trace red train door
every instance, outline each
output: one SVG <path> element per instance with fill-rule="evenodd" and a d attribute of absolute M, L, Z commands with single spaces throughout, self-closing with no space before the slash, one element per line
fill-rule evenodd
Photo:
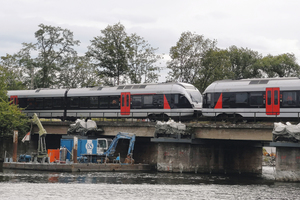
<path fill-rule="evenodd" d="M 278 88 L 266 88 L 266 114 L 269 115 L 279 115 L 280 113 L 280 89 Z"/>
<path fill-rule="evenodd" d="M 121 115 L 130 115 L 130 93 L 126 93 L 128 92 L 124 93 L 121 93 L 121 100 L 120 104 L 121 106 L 120 105 L 121 109 Z"/>
<path fill-rule="evenodd" d="M 17 105 L 18 103 L 18 96 L 10 96 L 10 101 L 12 101 L 12 105 L 13 104 Z"/>

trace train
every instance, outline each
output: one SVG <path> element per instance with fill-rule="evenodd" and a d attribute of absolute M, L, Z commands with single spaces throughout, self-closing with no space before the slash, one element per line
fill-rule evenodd
<path fill-rule="evenodd" d="M 87 88 L 53 89 L 19 90 L 12 90 L 8 91 L 8 98 L 13 103 L 24 109 L 23 112 L 30 117 L 36 112 L 40 118 L 58 118 L 64 120 L 73 120 L 79 118 L 139 118 L 148 119 L 152 121 L 161 120 L 168 120 L 169 118 L 183 120 L 188 120 L 201 113 L 202 103 L 202 95 L 196 87 L 190 84 L 181 82 L 167 82 L 163 83 L 155 83 L 135 84 L 112 86 L 99 86 Z"/>
<path fill-rule="evenodd" d="M 290 77 L 286 78 L 269 78 L 251 79 L 229 80 L 220 80 L 214 82 L 207 87 L 203 93 L 203 100 L 202 115 L 208 117 L 215 117 L 223 120 L 231 117 L 245 119 L 264 119 L 277 117 L 280 118 L 299 118 L 300 110 L 300 79 L 296 77 Z"/>

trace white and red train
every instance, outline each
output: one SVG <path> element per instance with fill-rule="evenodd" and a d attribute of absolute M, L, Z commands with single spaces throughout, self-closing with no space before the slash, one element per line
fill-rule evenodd
<path fill-rule="evenodd" d="M 226 118 L 236 116 L 234 117 L 251 118 L 268 118 L 272 117 L 289 118 L 299 118 L 300 110 L 300 78 L 269 78 L 267 79 L 252 79 L 230 80 L 222 80 L 214 82 L 207 87 L 203 94 L 203 102 L 202 115 L 209 117 L 215 117 Z"/>
<path fill-rule="evenodd" d="M 99 117 L 112 118 L 122 117 L 143 118 L 148 118 L 152 120 L 161 119 L 177 118 L 178 119 L 193 118 L 194 115 L 201 112 L 202 102 L 202 98 L 201 94 L 197 88 L 190 84 L 177 82 L 169 82 L 165 83 L 149 83 L 141 84 L 121 85 L 113 87 L 102 87 L 102 86 L 90 88 L 70 89 L 47 89 L 25 90 L 16 90 L 8 91 L 8 97 L 14 103 L 25 109 L 24 112 L 29 116 L 36 112 L 40 117 L 49 118 L 71 119 L 78 118 L 95 118 Z"/>

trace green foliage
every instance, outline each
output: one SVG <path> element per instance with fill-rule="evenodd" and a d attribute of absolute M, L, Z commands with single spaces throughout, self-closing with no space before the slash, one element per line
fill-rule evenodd
<path fill-rule="evenodd" d="M 146 82 L 158 81 L 158 74 L 154 72 L 160 71 L 158 67 L 153 64 L 161 57 L 154 54 L 157 49 L 153 48 L 141 37 L 135 34 L 128 35 L 125 31 L 125 28 L 120 22 L 112 26 L 107 26 L 105 29 L 101 31 L 102 35 L 96 37 L 92 40 L 87 52 L 86 55 L 91 58 L 93 63 L 97 66 L 99 75 L 107 84 L 112 85 L 123 83 L 129 81 L 132 83 L 141 83 L 143 76 Z"/>
<path fill-rule="evenodd" d="M 170 56 L 172 60 L 167 63 L 167 66 L 170 70 L 168 80 L 177 80 L 183 82 L 187 82 L 193 84 L 195 84 L 201 77 L 200 71 L 203 71 L 202 60 L 203 57 L 208 50 L 216 48 L 216 41 L 208 40 L 210 39 L 205 39 L 203 35 L 199 35 L 188 32 L 183 32 L 179 40 L 176 44 L 176 46 L 171 47 L 170 52 Z"/>
<path fill-rule="evenodd" d="M 203 92 L 208 85 L 213 82 L 217 80 L 226 79 L 233 77 L 233 73 L 230 69 L 230 65 L 229 54 L 227 50 L 223 50 L 219 49 L 215 48 L 217 49 L 210 49 L 206 51 L 202 58 L 201 63 L 202 68 L 199 72 L 199 79 L 194 82 L 195 86 L 200 90 L 198 91 Z"/>
<path fill-rule="evenodd" d="M 293 54 L 285 53 L 287 54 L 283 54 L 276 56 L 268 55 L 262 59 L 260 63 L 261 65 L 261 69 L 264 76 L 269 77 L 294 77 L 299 76 L 300 71 L 299 73 L 300 68 L 296 61 L 295 55 Z"/>
<path fill-rule="evenodd" d="M 18 68 L 17 62 L 15 56 L 14 56 L 7 54 L 6 56 L 2 56 L 1 58 L 0 73 L 1 77 L 3 80 L 2 81 L 5 85 L 7 90 L 21 90 L 26 88 L 25 84 L 23 84 L 22 75 L 22 71 L 21 73 L 19 66 Z"/>
<path fill-rule="evenodd" d="M 100 32 L 104 35 L 102 36 L 98 36 L 94 38 L 91 42 L 91 44 L 88 48 L 87 56 L 91 58 L 99 69 L 99 75 L 105 76 L 116 79 L 118 85 L 120 81 L 120 76 L 125 76 L 128 70 L 127 49 L 129 45 L 129 39 L 125 31 L 125 27 L 119 23 L 112 26 L 108 26 Z"/>
<path fill-rule="evenodd" d="M 36 59 L 36 66 L 41 69 L 37 73 L 39 80 L 37 87 L 44 88 L 48 88 L 56 84 L 56 78 L 57 74 L 63 67 L 67 67 L 69 64 L 69 59 L 78 53 L 73 49 L 73 46 L 78 45 L 80 42 L 76 40 L 73 40 L 73 33 L 67 29 L 63 29 L 60 27 L 47 26 L 43 24 L 39 24 L 40 29 L 34 33 L 37 40 L 37 44 L 36 44 L 39 55 Z"/>
<path fill-rule="evenodd" d="M 6 83 L 7 79 L 6 75 L 7 75 L 3 69 L 3 67 L 0 67 L 0 97 L 0 136 L 9 136 L 13 134 L 13 130 L 18 130 L 20 133 L 20 135 L 25 134 L 26 131 L 28 131 L 28 126 L 27 124 L 28 120 L 27 118 L 16 105 L 10 105 L 10 102 L 8 102 L 7 91 L 6 92 L 7 87 Z"/>
<path fill-rule="evenodd" d="M 158 81 L 159 74 L 155 73 L 160 71 L 160 67 L 154 65 L 160 58 L 161 60 L 161 56 L 155 54 L 156 49 L 151 47 L 143 38 L 135 34 L 132 34 L 129 38 L 129 49 L 128 53 L 129 63 L 129 70 L 128 75 L 131 82 L 132 83 L 141 83 L 142 81 L 143 75 L 144 77 L 144 82 L 149 83 Z"/>
<path fill-rule="evenodd" d="M 85 56 L 78 57 L 76 56 L 68 63 L 70 63 L 68 67 L 62 69 L 60 74 L 59 76 L 59 80 L 58 87 L 63 87 L 74 88 L 81 87 L 96 86 L 102 84 L 102 82 L 100 78 L 97 74 L 97 70 L 95 66 L 91 63 L 89 58 Z"/>
<path fill-rule="evenodd" d="M 29 129 L 28 122 L 28 118 L 21 111 L 16 105 L 10 104 L 11 103 L 0 98 L 0 136 L 9 136 L 13 135 L 13 130 L 18 130 L 20 134 L 21 135 L 25 135 L 25 134 Z"/>
<path fill-rule="evenodd" d="M 231 46 L 228 50 L 231 67 L 231 71 L 233 72 L 233 76 L 232 79 L 253 78 L 260 77 L 259 68 L 258 63 L 262 56 L 257 52 L 254 51 L 247 48 L 238 48 L 235 46 Z"/>

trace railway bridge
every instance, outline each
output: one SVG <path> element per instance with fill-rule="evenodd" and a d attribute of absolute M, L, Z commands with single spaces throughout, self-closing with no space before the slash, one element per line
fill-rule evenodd
<path fill-rule="evenodd" d="M 275 146 L 277 151 L 276 166 L 276 170 L 284 170 L 291 169 L 300 171 L 300 145 L 297 143 L 292 144 L 282 143 L 274 143 L 272 133 L 273 127 L 273 123 L 242 123 L 236 124 L 221 122 L 208 122 L 202 121 L 185 123 L 186 127 L 190 130 L 190 134 L 184 135 L 167 134 L 163 135 L 156 134 L 156 122 L 131 121 L 99 121 L 97 124 L 99 131 L 94 133 L 89 137 L 113 137 L 119 132 L 128 132 L 136 134 L 137 138 L 134 153 L 134 157 L 137 163 L 145 163 L 152 164 L 158 171 L 165 172 L 182 172 L 205 173 L 227 173 L 250 174 L 258 174 L 262 173 L 262 147 L 267 146 Z M 60 138 L 65 135 L 70 127 L 71 122 L 51 122 L 43 122 L 43 125 L 47 132 L 47 148 L 59 148 Z M 38 127 L 33 126 L 33 135 L 32 140 L 37 140 L 38 136 Z"/>

